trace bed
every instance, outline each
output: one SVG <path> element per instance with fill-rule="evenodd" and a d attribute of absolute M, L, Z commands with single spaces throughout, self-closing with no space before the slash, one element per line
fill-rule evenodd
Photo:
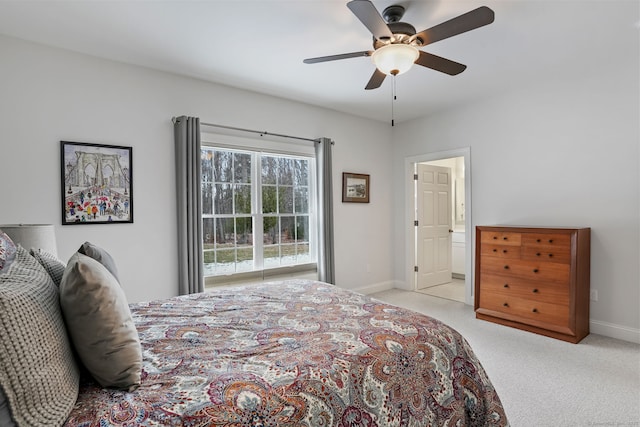
<path fill-rule="evenodd" d="M 204 293 L 128 305 L 139 338 L 141 357 L 139 385 L 132 391 L 101 387 L 80 365 L 77 396 L 64 421 L 65 427 L 86 426 L 340 426 L 507 426 L 508 422 L 498 395 L 466 340 L 454 330 L 436 319 L 378 301 L 366 296 L 317 281 L 292 280 L 221 288 Z"/>

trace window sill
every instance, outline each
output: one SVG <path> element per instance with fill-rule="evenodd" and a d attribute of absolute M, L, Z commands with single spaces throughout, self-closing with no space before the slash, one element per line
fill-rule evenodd
<path fill-rule="evenodd" d="M 317 280 L 317 263 L 288 266 L 262 270 L 225 275 L 215 276 L 208 276 L 204 278 L 205 284 L 205 290 L 214 288 L 220 286 L 238 285 L 252 283 L 261 283 L 269 281 L 292 279 L 302 279 Z"/>

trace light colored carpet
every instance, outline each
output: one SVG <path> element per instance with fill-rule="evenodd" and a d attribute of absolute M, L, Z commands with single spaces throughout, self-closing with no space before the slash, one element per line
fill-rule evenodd
<path fill-rule="evenodd" d="M 426 288 L 416 291 L 424 294 L 456 301 L 461 302 L 465 302 L 465 284 L 464 280 L 456 279 L 452 279 L 452 281 L 447 283 Z"/>
<path fill-rule="evenodd" d="M 370 295 L 379 300 L 427 314 L 444 322 L 460 332 L 471 345 L 493 383 L 500 397 L 512 427 L 547 426 L 551 427 L 616 426 L 640 426 L 640 345 L 591 334 L 577 345 L 476 319 L 473 307 L 457 302 L 425 295 L 421 293 L 398 290 L 389 290 Z"/>

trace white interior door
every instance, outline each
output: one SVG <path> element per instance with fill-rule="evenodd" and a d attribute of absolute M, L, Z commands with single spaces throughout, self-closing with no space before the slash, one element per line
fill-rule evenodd
<path fill-rule="evenodd" d="M 417 164 L 417 198 L 416 202 L 417 238 L 416 250 L 417 260 L 417 288 L 420 289 L 446 283 L 451 281 L 451 258 L 452 248 L 451 237 L 452 225 L 451 172 L 450 168 L 421 164 Z"/>

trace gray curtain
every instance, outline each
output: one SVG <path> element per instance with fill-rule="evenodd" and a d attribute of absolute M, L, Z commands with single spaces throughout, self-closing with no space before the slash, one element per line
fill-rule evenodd
<path fill-rule="evenodd" d="M 200 180 L 201 174 L 201 153 L 200 122 L 199 118 L 182 116 L 174 119 L 174 129 L 176 156 L 177 214 L 178 224 L 178 244 L 179 294 L 182 295 L 200 292 L 204 292 L 202 227 L 201 214 L 202 213 Z"/>
<path fill-rule="evenodd" d="M 318 230 L 319 236 L 318 243 L 318 279 L 328 283 L 335 284 L 334 245 L 333 202 L 332 169 L 332 158 L 331 154 L 333 142 L 328 138 L 319 138 L 314 142 L 317 165 L 318 203 Z"/>

